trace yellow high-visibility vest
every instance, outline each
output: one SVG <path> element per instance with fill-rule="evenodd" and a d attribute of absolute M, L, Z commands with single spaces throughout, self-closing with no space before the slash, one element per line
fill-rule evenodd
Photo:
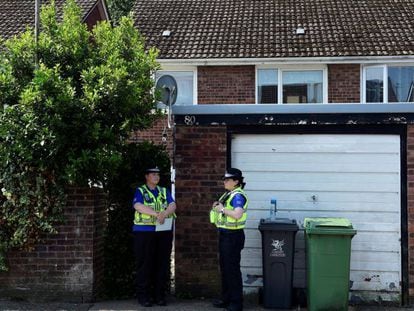
<path fill-rule="evenodd" d="M 240 194 L 244 196 L 245 200 L 246 200 L 243 206 L 243 214 L 240 219 L 236 219 L 229 216 L 216 211 L 215 209 L 212 209 L 210 213 L 210 221 L 215 224 L 218 228 L 222 228 L 231 230 L 244 229 L 247 217 L 247 213 L 248 199 L 246 193 L 240 188 L 242 187 L 237 187 L 229 193 L 228 192 L 222 195 L 219 200 L 223 205 L 225 209 L 229 210 L 233 210 L 235 208 L 231 204 L 232 200 L 236 194 Z"/>
<path fill-rule="evenodd" d="M 143 204 L 152 208 L 154 211 L 159 212 L 163 211 L 168 207 L 167 199 L 167 195 L 166 188 L 157 186 L 158 194 L 156 198 L 147 186 L 146 184 L 142 186 L 137 189 L 141 192 L 143 199 Z M 134 220 L 134 225 L 156 225 L 156 217 L 146 214 L 135 211 Z M 172 218 L 172 215 L 168 216 Z"/>

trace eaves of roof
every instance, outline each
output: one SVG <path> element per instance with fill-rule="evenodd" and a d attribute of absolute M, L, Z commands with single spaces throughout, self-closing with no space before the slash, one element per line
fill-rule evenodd
<path fill-rule="evenodd" d="M 193 59 L 166 59 L 158 58 L 157 61 L 163 66 L 228 66 L 251 65 L 272 65 L 276 64 L 285 65 L 296 65 L 300 64 L 304 65 L 309 64 L 309 65 L 322 64 L 367 64 L 414 63 L 414 55 L 402 55 L 398 56 L 348 56 L 326 57 L 289 57 L 279 58 L 275 57 L 269 58 L 215 58 Z"/>

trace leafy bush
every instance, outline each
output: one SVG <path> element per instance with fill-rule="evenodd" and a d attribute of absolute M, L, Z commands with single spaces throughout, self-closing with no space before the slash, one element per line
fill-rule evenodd
<path fill-rule="evenodd" d="M 109 12 L 112 20 L 116 23 L 120 20 L 122 16 L 125 16 L 129 14 L 134 4 L 135 0 L 108 0 L 107 3 Z"/>
<path fill-rule="evenodd" d="M 43 233 L 55 232 L 54 225 L 61 219 L 62 209 L 66 200 L 64 190 L 67 185 L 87 186 L 93 183 L 105 186 L 120 165 L 130 131 L 148 127 L 158 115 L 153 113 L 154 99 L 152 94 L 153 82 L 151 76 L 157 68 L 155 50 L 145 51 L 143 39 L 134 27 L 131 18 L 122 18 L 116 28 L 105 22 L 99 23 L 90 34 L 81 20 L 80 11 L 73 0 L 69 0 L 64 9 L 63 19 L 57 18 L 53 1 L 41 10 L 41 31 L 36 45 L 32 28 L 14 39 L 6 41 L 5 48 L 0 49 L 0 255 L 0 270 L 5 270 L 4 252 L 13 247 L 30 249 L 38 242 Z"/>

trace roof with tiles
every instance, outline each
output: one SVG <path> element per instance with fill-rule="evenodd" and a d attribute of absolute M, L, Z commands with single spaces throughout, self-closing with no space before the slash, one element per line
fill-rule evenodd
<path fill-rule="evenodd" d="M 243 58 L 320 57 L 359 56 L 391 56 L 414 55 L 414 0 L 232 0 L 137 0 L 134 7 L 135 24 L 146 38 L 148 46 L 156 46 L 160 51 L 160 59 Z M 164 30 L 172 31 L 168 38 L 161 36 Z M 304 28 L 304 34 L 296 34 L 298 28 Z"/>
<path fill-rule="evenodd" d="M 0 0 L 0 37 L 4 38 L 8 38 L 24 31 L 27 26 L 34 26 L 35 4 L 35 0 Z M 76 0 L 76 3 L 80 6 L 84 19 L 99 0 Z M 64 0 L 55 0 L 57 9 L 61 12 L 61 9 L 66 1 Z M 42 0 L 41 3 L 50 2 Z"/>

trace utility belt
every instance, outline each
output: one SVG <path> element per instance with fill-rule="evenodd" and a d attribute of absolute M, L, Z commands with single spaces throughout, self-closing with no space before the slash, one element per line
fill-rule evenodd
<path fill-rule="evenodd" d="M 219 234 L 223 235 L 232 234 L 239 234 L 244 232 L 244 229 L 232 229 L 234 230 L 223 228 L 218 228 L 218 230 Z"/>

